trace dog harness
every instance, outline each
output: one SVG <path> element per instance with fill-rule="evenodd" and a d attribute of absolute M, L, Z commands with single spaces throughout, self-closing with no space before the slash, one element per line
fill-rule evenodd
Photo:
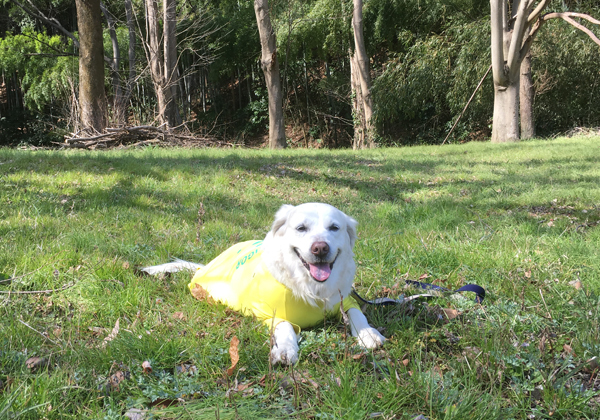
<path fill-rule="evenodd" d="M 263 246 L 263 241 L 248 241 L 235 245 L 224 252 L 204 267 L 199 268 L 188 286 L 194 296 L 198 298 L 197 288 L 203 289 L 211 298 L 247 315 L 253 315 L 264 322 L 268 328 L 274 327 L 282 321 L 290 322 L 298 334 L 302 328 L 307 328 L 315 326 L 322 322 L 327 316 L 334 315 L 341 316 L 339 302 L 330 311 L 326 311 L 323 306 L 314 306 L 294 296 L 291 290 L 274 278 L 267 268 L 262 258 Z M 350 308 L 361 309 L 354 298 L 349 296 L 343 299 L 343 307 L 346 312 Z"/>

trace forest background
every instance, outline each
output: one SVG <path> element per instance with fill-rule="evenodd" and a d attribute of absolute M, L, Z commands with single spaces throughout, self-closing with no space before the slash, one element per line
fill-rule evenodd
<path fill-rule="evenodd" d="M 364 34 L 372 81 L 374 140 L 379 145 L 441 144 L 491 63 L 490 44 L 490 2 L 483 0 L 367 0 L 363 6 Z M 176 54 L 172 88 L 176 96 L 176 129 L 203 139 L 218 139 L 242 145 L 264 145 L 268 129 L 268 96 L 260 61 L 261 47 L 253 2 L 242 0 L 178 0 L 175 4 Z M 0 66 L 3 80 L 0 89 L 0 145 L 28 144 L 38 146 L 60 143 L 80 130 L 78 24 L 76 3 L 62 0 L 10 0 L 0 6 Z M 269 2 L 269 12 L 277 42 L 287 146 L 297 147 L 349 147 L 355 142 L 356 113 L 352 109 L 351 58 L 354 47 L 352 25 L 353 2 L 348 0 L 277 0 Z M 531 47 L 531 61 L 536 135 L 546 137 L 583 127 L 600 126 L 600 48 L 580 30 L 557 18 L 544 24 Z M 102 22 L 104 46 L 104 88 L 107 96 L 109 127 L 160 126 L 156 113 L 158 99 L 153 86 L 147 6 L 143 1 L 111 0 L 102 3 Z M 494 101 L 494 89 L 491 75 L 485 79 L 448 141 L 487 140 L 491 136 Z M 600 4 L 591 0 L 550 0 L 546 12 L 578 12 L 600 17 Z M 167 38 L 161 36 L 166 20 L 159 16 L 161 48 Z"/>

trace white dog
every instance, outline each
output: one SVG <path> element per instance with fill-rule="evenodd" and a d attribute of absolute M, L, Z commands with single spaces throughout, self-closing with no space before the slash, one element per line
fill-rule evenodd
<path fill-rule="evenodd" d="M 294 364 L 298 359 L 297 333 L 302 329 L 317 325 L 329 314 L 340 315 L 340 301 L 347 313 L 352 334 L 362 346 L 371 349 L 382 345 L 386 339 L 375 329 L 370 327 L 358 304 L 350 297 L 355 270 L 353 248 L 356 238 L 356 221 L 333 206 L 320 203 L 307 203 L 298 206 L 284 205 L 276 214 L 272 228 L 263 241 L 251 241 L 238 244 L 227 250 L 206 266 L 199 265 L 179 260 L 175 262 L 141 269 L 151 274 L 177 271 L 181 269 L 198 269 L 189 286 L 195 297 L 210 297 L 248 315 L 253 315 L 262 320 L 273 332 L 274 342 L 271 351 L 272 363 Z"/>

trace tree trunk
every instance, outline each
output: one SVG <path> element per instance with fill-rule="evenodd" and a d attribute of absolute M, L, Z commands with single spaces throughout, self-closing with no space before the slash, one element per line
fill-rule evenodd
<path fill-rule="evenodd" d="M 124 101 L 119 72 L 120 62 L 120 51 L 116 31 L 115 20 L 106 7 L 101 3 L 101 9 L 106 19 L 112 44 L 113 54 L 113 58 L 110 64 L 113 87 L 113 118 L 117 124 L 122 124 L 124 121 L 126 101 Z"/>
<path fill-rule="evenodd" d="M 491 143 L 514 142 L 519 140 L 519 81 L 518 79 L 507 86 L 495 86 L 493 120 Z"/>
<path fill-rule="evenodd" d="M 354 131 L 353 144 L 353 149 L 356 150 L 365 148 L 365 130 L 366 124 L 362 93 L 360 82 L 360 77 L 358 69 L 358 61 L 355 53 L 349 50 L 351 80 L 351 92 L 352 110 Z"/>
<path fill-rule="evenodd" d="M 366 52 L 363 31 L 363 23 L 362 10 L 363 4 L 362 0 L 353 0 L 353 6 L 354 4 L 352 23 L 355 44 L 354 61 L 358 78 L 357 82 L 360 86 L 361 94 L 361 101 L 358 106 L 362 106 L 364 114 L 364 141 L 360 145 L 361 148 L 370 147 L 374 147 L 372 120 L 373 110 L 371 92 L 371 85 L 369 65 L 369 59 Z"/>
<path fill-rule="evenodd" d="M 167 122 L 165 110 L 166 110 L 166 105 L 170 100 L 170 89 L 164 89 L 164 82 L 163 69 L 161 65 L 161 57 L 160 42 L 158 32 L 159 28 L 158 19 L 158 8 L 156 0 L 145 0 L 146 8 L 147 40 L 147 49 L 149 66 L 155 92 L 157 97 L 158 115 L 158 120 L 161 125 Z"/>
<path fill-rule="evenodd" d="M 136 76 L 136 69 L 135 48 L 136 44 L 135 23 L 132 6 L 132 0 L 125 0 L 125 7 L 129 39 L 128 46 L 128 59 L 129 73 L 126 85 L 126 90 L 123 99 L 125 103 L 129 102 Z"/>
<path fill-rule="evenodd" d="M 176 72 L 177 56 L 176 25 L 176 4 L 175 0 L 163 0 L 163 19 L 164 73 L 163 89 L 165 90 L 165 117 L 169 127 L 174 127 L 181 124 L 181 119 L 178 108 L 177 81 L 178 77 Z"/>
<path fill-rule="evenodd" d="M 107 102 L 104 87 L 104 61 L 100 3 L 100 0 L 76 0 L 78 27 L 80 37 L 79 44 L 79 97 L 81 122 L 83 130 L 94 132 L 101 132 L 106 128 L 107 120 Z"/>
<path fill-rule="evenodd" d="M 535 92 L 532 78 L 531 67 L 531 54 L 529 51 L 521 63 L 520 82 L 520 109 L 521 131 L 521 139 L 535 138 L 535 124 L 533 110 Z"/>
<path fill-rule="evenodd" d="M 286 142 L 284 121 L 282 103 L 282 94 L 279 67 L 276 46 L 276 38 L 270 21 L 269 12 L 268 0 L 254 0 L 254 6 L 260 38 L 262 55 L 261 56 L 261 65 L 265 78 L 268 94 L 269 122 L 269 146 L 273 149 L 286 147 Z"/>

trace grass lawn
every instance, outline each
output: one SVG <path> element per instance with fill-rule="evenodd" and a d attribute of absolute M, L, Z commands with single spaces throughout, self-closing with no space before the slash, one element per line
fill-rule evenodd
<path fill-rule="evenodd" d="M 595 419 L 600 411 L 600 380 L 597 375 L 600 355 L 600 137 L 578 137 L 500 145 L 484 143 L 361 151 L 269 150 L 234 150 L 38 151 L 0 149 L 0 419 L 120 419 L 124 415 L 147 419 L 313 418 L 318 419 Z M 264 237 L 280 204 L 320 201 L 335 205 L 359 221 L 356 290 L 369 298 L 423 292 L 404 288 L 406 279 L 419 279 L 454 289 L 471 282 L 485 287 L 488 295 L 481 306 L 470 296 L 448 296 L 391 308 L 368 308 L 367 315 L 389 340 L 381 351 L 361 351 L 343 325 L 333 322 L 302 334 L 300 362 L 292 368 L 268 366 L 269 334 L 259 321 L 241 316 L 222 306 L 196 300 L 188 292 L 189 272 L 157 279 L 140 275 L 135 268 L 168 261 L 172 256 L 206 263 L 234 243 Z M 239 359 L 230 377 L 225 372 L 231 367 L 230 346 L 234 337 L 239 338 Z"/>

